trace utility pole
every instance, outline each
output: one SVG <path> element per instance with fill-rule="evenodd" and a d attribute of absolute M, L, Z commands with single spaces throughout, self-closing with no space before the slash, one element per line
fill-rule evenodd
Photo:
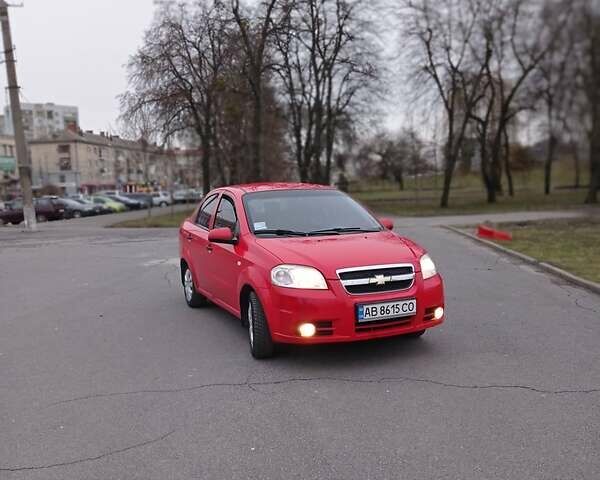
<path fill-rule="evenodd" d="M 36 217 L 33 204 L 32 183 L 32 169 L 24 132 L 20 100 L 20 90 L 17 79 L 14 50 L 11 33 L 8 11 L 8 3 L 4 0 L 0 0 L 0 21 L 2 25 L 2 32 L 10 102 L 11 114 L 13 122 L 16 148 L 16 159 L 19 171 L 19 175 L 23 198 L 23 210 L 26 230 L 36 230 Z"/>

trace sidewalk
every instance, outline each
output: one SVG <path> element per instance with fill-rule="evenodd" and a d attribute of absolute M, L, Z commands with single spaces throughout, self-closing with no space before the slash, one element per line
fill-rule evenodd
<path fill-rule="evenodd" d="M 410 227 L 427 227 L 471 225 L 486 222 L 500 223 L 509 222 L 519 222 L 552 219 L 571 218 L 577 218 L 592 215 L 600 215 L 600 208 L 596 207 L 585 207 L 575 210 L 539 211 L 529 211 L 502 213 L 490 213 L 463 215 L 435 216 L 436 217 L 394 217 L 395 228 Z"/>

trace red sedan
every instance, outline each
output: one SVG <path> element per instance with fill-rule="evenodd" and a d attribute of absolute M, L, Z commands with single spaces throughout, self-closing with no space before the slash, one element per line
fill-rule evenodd
<path fill-rule="evenodd" d="M 179 235 L 182 282 L 187 303 L 194 308 L 213 302 L 240 318 L 248 329 L 251 354 L 258 359 L 271 356 L 277 343 L 305 344 L 355 341 L 399 335 L 419 337 L 429 328 L 439 325 L 444 321 L 443 281 L 431 259 L 422 247 L 392 231 L 393 225 L 389 220 L 375 218 L 357 202 L 338 190 L 324 186 L 288 183 L 265 183 L 220 188 L 210 192 L 192 215 L 181 224 Z"/>

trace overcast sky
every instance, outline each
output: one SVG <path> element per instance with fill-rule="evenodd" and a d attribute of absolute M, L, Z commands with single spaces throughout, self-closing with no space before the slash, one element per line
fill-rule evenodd
<path fill-rule="evenodd" d="M 125 65 L 129 57 L 141 43 L 143 32 L 150 24 L 153 14 L 153 0 L 25 0 L 24 8 L 10 8 L 14 44 L 16 48 L 18 77 L 22 88 L 22 99 L 27 102 L 40 103 L 50 102 L 78 106 L 82 129 L 108 130 L 109 126 L 116 128 L 116 119 L 118 115 L 118 102 L 115 97 L 126 89 Z M 3 64 L 0 68 L 0 85 L 6 87 L 5 70 Z M 2 97 L 2 107 L 7 104 L 6 92 Z M 8 0 L 18 4 L 20 0 Z"/>
<path fill-rule="evenodd" d="M 22 100 L 31 103 L 53 103 L 79 106 L 81 128 L 85 130 L 105 131 L 118 129 L 117 121 L 119 106 L 116 97 L 126 89 L 126 74 L 124 66 L 141 43 L 145 29 L 150 26 L 155 8 L 153 0 L 24 0 L 24 8 L 10 8 L 13 36 L 17 58 L 17 71 L 22 91 Z M 396 98 L 393 103 L 385 102 L 382 106 L 386 116 L 383 123 L 390 128 L 397 128 L 404 120 Z M 5 66 L 0 66 L 0 86 L 6 87 Z M 7 93 L 1 97 L 2 109 L 7 103 Z M 14 4 L 22 0 L 8 0 Z"/>

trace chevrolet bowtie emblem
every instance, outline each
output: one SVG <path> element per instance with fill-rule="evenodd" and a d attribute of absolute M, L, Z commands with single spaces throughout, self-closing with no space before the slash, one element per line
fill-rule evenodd
<path fill-rule="evenodd" d="M 378 285 L 385 285 L 385 284 L 387 280 L 385 276 L 383 275 L 375 275 L 374 278 L 371 279 L 371 283 L 374 283 Z"/>

